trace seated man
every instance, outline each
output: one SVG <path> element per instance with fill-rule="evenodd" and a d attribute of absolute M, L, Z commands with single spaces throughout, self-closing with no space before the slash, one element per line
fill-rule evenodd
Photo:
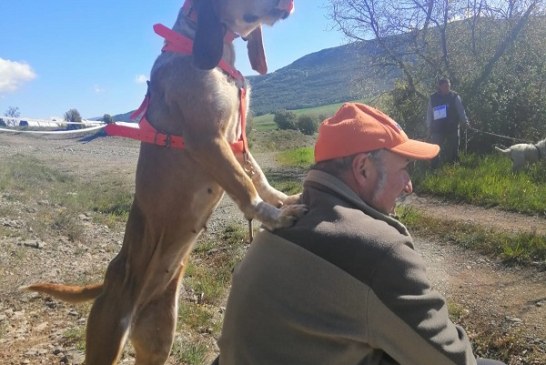
<path fill-rule="evenodd" d="M 391 216 L 398 196 L 413 192 L 407 166 L 413 160 L 431 159 L 439 153 L 439 146 L 409 139 L 396 122 L 382 112 L 362 104 L 346 103 L 334 116 L 322 122 L 315 148 L 315 164 L 307 175 L 301 200 L 309 207 L 309 212 L 292 227 L 258 234 L 244 259 L 235 271 L 220 340 L 220 365 L 388 365 L 440 365 L 503 364 L 492 360 L 476 360 L 465 331 L 450 321 L 445 299 L 430 287 L 422 257 L 414 251 L 412 239 L 405 226 Z"/>

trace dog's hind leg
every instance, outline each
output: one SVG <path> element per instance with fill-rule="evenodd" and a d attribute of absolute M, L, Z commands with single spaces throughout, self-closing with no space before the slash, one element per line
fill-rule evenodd
<path fill-rule="evenodd" d="M 184 262 L 179 271 L 171 281 L 165 291 L 161 293 L 161 296 L 152 300 L 139 310 L 137 314 L 131 330 L 131 341 L 135 349 L 136 355 L 136 360 L 135 365 L 162 365 L 167 361 L 173 342 L 176 326 L 178 313 L 178 299 L 180 283 L 190 254 L 189 253 L 184 257 Z"/>
<path fill-rule="evenodd" d="M 119 254 L 110 262 L 106 272 L 102 294 L 98 296 L 93 304 L 88 318 L 86 340 L 86 365 L 110 365 L 117 364 L 121 355 L 123 347 L 127 339 L 131 325 L 138 285 L 134 277 L 127 278 L 128 269 L 127 250 L 125 243 Z"/>
<path fill-rule="evenodd" d="M 88 320 L 87 329 L 86 352 L 86 365 L 110 365 L 117 364 L 121 355 L 122 348 L 126 341 L 130 326 L 132 308 L 126 306 L 131 302 L 127 300 L 122 300 L 124 294 L 116 290 L 107 290 L 94 301 Z"/>

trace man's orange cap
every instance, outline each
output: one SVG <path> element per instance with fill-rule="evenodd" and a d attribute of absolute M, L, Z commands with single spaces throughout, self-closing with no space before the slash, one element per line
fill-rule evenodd
<path fill-rule="evenodd" d="M 315 146 L 315 162 L 319 162 L 348 156 L 364 152 L 369 152 L 380 149 L 386 149 L 412 159 L 423 160 L 432 159 L 438 154 L 440 149 L 437 145 L 410 139 L 396 122 L 384 113 L 370 106 L 358 103 L 344 103 L 334 116 L 323 121 L 319 128 L 318 136 Z"/>

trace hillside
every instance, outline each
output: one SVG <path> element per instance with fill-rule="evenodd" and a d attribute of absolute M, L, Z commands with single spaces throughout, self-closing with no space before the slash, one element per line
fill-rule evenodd
<path fill-rule="evenodd" d="M 252 90 L 251 109 L 258 115 L 275 111 L 281 109 L 297 109 L 342 102 L 350 100 L 369 98 L 392 88 L 396 74 L 386 74 L 384 70 L 377 66 L 382 54 L 376 41 L 366 41 L 322 50 L 302 57 L 291 64 L 267 75 L 248 77 Z"/>
<path fill-rule="evenodd" d="M 377 63 L 382 55 L 376 41 L 366 41 L 326 49 L 309 54 L 278 70 L 269 74 L 261 76 L 251 76 L 247 78 L 252 88 L 251 110 L 257 115 L 273 112 L 282 109 L 297 109 L 342 102 L 352 100 L 369 98 L 392 88 L 396 74 L 387 74 Z M 113 119 L 117 121 L 129 121 L 130 112 L 124 114 L 114 115 Z"/>

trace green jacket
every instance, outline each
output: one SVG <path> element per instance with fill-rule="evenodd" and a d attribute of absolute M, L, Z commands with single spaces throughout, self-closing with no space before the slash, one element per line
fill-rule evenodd
<path fill-rule="evenodd" d="M 477 364 L 465 331 L 449 320 L 445 299 L 431 288 L 421 256 L 414 251 L 412 240 L 407 230 L 400 222 L 375 210 L 367 205 L 342 182 L 331 175 L 313 169 L 305 180 L 302 200 L 309 208 L 309 212 L 292 227 L 272 232 L 263 231 L 258 234 L 244 259 L 234 272 L 232 287 L 226 309 L 222 334 L 219 341 L 221 365 L 373 365 L 377 364 L 426 365 L 466 365 Z"/>

